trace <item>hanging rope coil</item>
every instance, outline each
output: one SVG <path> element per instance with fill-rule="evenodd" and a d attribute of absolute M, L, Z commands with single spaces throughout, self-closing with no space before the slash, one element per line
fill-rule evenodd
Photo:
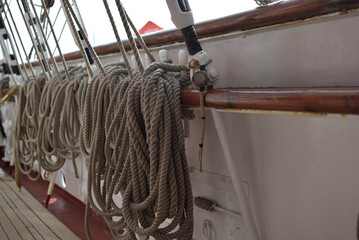
<path fill-rule="evenodd" d="M 139 237 L 148 239 L 151 235 L 156 239 L 191 239 L 193 232 L 193 205 L 191 185 L 184 146 L 184 136 L 182 118 L 192 114 L 182 111 L 180 101 L 180 89 L 190 84 L 188 73 L 183 75 L 186 70 L 185 66 L 174 65 L 155 62 L 145 69 L 131 32 L 130 27 L 137 32 L 124 9 L 120 1 L 115 1 L 133 51 L 139 72 L 134 72 L 129 63 L 106 0 L 103 0 L 107 11 L 124 59 L 124 65 L 111 65 L 105 66 L 104 71 L 94 77 L 88 87 L 86 95 L 80 141 L 81 150 L 86 159 L 88 169 L 87 204 L 85 218 L 85 225 L 88 237 L 92 239 L 89 229 L 89 211 L 90 207 L 96 212 L 104 217 L 115 239 L 135 239 Z M 152 56 L 138 33 L 140 43 L 152 60 Z M 115 205 L 117 196 L 122 197 L 122 205 Z M 126 235 L 121 235 L 117 232 L 123 229 L 127 230 Z"/>
<path fill-rule="evenodd" d="M 88 76 L 81 67 L 73 67 L 68 70 L 72 82 L 66 81 L 66 71 L 61 72 L 62 81 L 58 81 L 57 77 L 52 78 L 45 86 L 41 96 L 39 111 L 40 117 L 39 127 L 37 141 L 39 154 L 44 158 L 40 158 L 42 167 L 47 171 L 52 172 L 59 170 L 65 162 L 65 159 L 72 159 L 74 166 L 76 176 L 78 176 L 76 169 L 75 159 L 80 152 L 79 147 L 77 143 L 80 126 L 80 117 L 79 106 L 83 105 L 82 102 L 88 80 Z"/>
<path fill-rule="evenodd" d="M 28 80 L 20 90 L 16 135 L 17 143 L 16 148 L 19 158 L 19 170 L 29 175 L 37 160 L 40 170 L 36 178 L 40 176 L 41 169 L 51 172 L 59 170 L 64 164 L 66 159 L 72 159 L 76 173 L 75 159 L 81 152 L 85 158 L 88 171 L 86 221 L 87 235 L 91 239 L 88 223 L 90 207 L 104 217 L 115 239 L 132 239 L 145 238 L 190 240 L 193 234 L 193 202 L 191 185 L 185 152 L 184 135 L 182 119 L 187 116 L 193 118 L 193 113 L 182 109 L 180 101 L 180 90 L 190 84 L 189 74 L 185 66 L 156 62 L 119 1 L 115 2 L 127 33 L 138 67 L 138 72 L 132 69 L 128 60 L 123 64 L 102 65 L 85 36 L 85 39 L 100 71 L 89 83 L 92 72 L 79 67 L 72 67 L 61 70 L 53 63 L 56 74 L 50 78 L 46 72 L 36 80 Z M 75 29 L 75 23 L 82 34 L 85 35 L 68 0 L 62 0 L 65 12 L 71 17 L 70 26 Z M 136 34 L 140 44 L 153 63 L 145 69 L 135 41 L 132 36 L 132 30 Z M 127 229 L 126 235 L 119 235 L 118 230 Z M 117 197 L 123 198 L 121 205 L 117 205 Z M 123 52 L 123 56 L 127 60 L 127 54 Z M 40 29 L 43 36 L 44 31 Z"/>
<path fill-rule="evenodd" d="M 38 108 L 40 100 L 41 94 L 42 89 L 45 83 L 45 76 L 41 75 L 36 81 L 32 80 L 28 80 L 20 89 L 18 95 L 18 104 L 16 124 L 15 131 L 15 139 L 17 147 L 16 149 L 17 157 L 19 162 L 18 166 L 21 173 L 25 174 L 32 180 L 36 180 L 40 177 L 41 169 L 41 165 L 38 159 L 39 159 L 38 146 L 36 141 L 39 127 L 39 119 Z M 38 162 L 38 174 L 34 177 L 32 177 L 31 173 L 33 169 L 34 165 L 37 160 Z"/>
<path fill-rule="evenodd" d="M 188 78 L 182 79 L 169 73 L 178 73 L 186 67 L 162 63 L 153 63 L 146 69 L 142 78 L 140 74 L 134 73 L 134 80 L 128 77 L 127 69 L 122 66 L 107 66 L 108 76 L 104 78 L 100 75 L 96 76 L 90 84 L 86 96 L 84 119 L 81 129 L 83 149 L 88 156 L 87 160 L 88 170 L 88 204 L 99 214 L 104 216 L 115 238 L 120 239 L 117 231 L 124 228 L 128 230 L 127 239 L 137 239 L 136 236 L 152 236 L 157 239 L 191 239 L 193 231 L 193 207 L 191 187 L 184 146 L 184 136 L 182 122 L 182 111 L 180 101 L 180 89 L 189 84 Z M 114 199 L 119 194 L 122 198 L 122 206 L 116 206 Z M 160 227 L 161 223 L 168 226 Z M 113 219 L 120 216 L 120 220 Z"/>

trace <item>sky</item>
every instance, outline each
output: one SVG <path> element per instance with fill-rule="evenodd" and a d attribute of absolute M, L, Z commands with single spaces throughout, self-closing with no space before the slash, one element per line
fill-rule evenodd
<path fill-rule="evenodd" d="M 102 0 L 77 0 L 80 11 L 89 39 L 93 46 L 101 45 L 114 42 L 116 40 L 106 12 Z M 176 28 L 171 21 L 170 14 L 165 0 L 122 0 L 124 7 L 138 30 L 142 27 L 149 21 L 153 21 L 158 25 L 165 29 L 171 29 Z M 188 0 L 192 10 L 194 17 L 196 23 L 229 15 L 253 9 L 257 6 L 254 0 Z M 25 27 L 24 22 L 18 8 L 16 0 L 8 0 L 10 3 L 10 8 L 21 36 L 21 39 L 26 47 L 28 55 L 30 51 L 32 44 Z M 65 26 L 60 42 L 61 49 L 63 53 L 77 51 L 78 49 L 74 42 L 68 26 Z M 122 27 L 118 12 L 115 4 L 113 0 L 108 0 L 111 9 L 118 27 L 122 39 L 126 39 L 126 35 Z M 54 26 L 57 39 L 58 38 L 65 21 L 64 13 L 61 11 Z M 56 0 L 54 5 L 50 10 L 50 16 L 53 23 L 60 7 L 60 1 Z M 52 36 L 49 37 L 50 48 L 55 49 L 55 43 Z M 34 0 L 34 3 L 40 5 L 41 0 Z M 40 13 L 40 7 L 37 7 L 37 12 Z M 19 41 L 19 37 L 15 36 L 16 41 Z M 58 55 L 57 50 L 54 55 Z"/>

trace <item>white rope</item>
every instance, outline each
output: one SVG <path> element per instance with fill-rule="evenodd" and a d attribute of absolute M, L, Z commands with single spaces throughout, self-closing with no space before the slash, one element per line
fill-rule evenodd
<path fill-rule="evenodd" d="M 189 85 L 188 74 L 181 78 L 181 72 L 186 70 L 185 66 L 179 66 L 155 62 L 144 70 L 136 44 L 132 36 L 127 16 L 120 1 L 116 3 L 139 68 L 139 72 L 133 72 L 128 63 L 124 65 L 111 65 L 106 67 L 106 76 L 101 73 L 94 77 L 87 90 L 84 109 L 83 122 L 81 126 L 81 150 L 86 157 L 88 169 L 88 198 L 86 212 L 86 226 L 88 238 L 91 239 L 88 223 L 90 205 L 99 214 L 103 216 L 108 224 L 115 239 L 134 239 L 152 236 L 156 239 L 191 239 L 193 232 L 193 206 L 191 186 L 184 147 L 184 136 L 182 122 L 182 113 L 180 101 L 180 88 Z M 106 1 L 103 1 L 116 37 L 119 41 L 118 33 L 113 20 Z M 122 205 L 118 206 L 113 199 L 119 194 L 122 198 Z M 127 228 L 127 236 L 118 235 L 118 230 Z M 127 58 L 121 42 L 118 41 L 123 55 Z M 119 221 L 113 218 L 119 216 Z"/>
<path fill-rule="evenodd" d="M 121 2 L 116 0 L 116 4 L 138 66 L 138 72 L 133 70 L 129 63 L 103 66 L 89 42 L 81 25 L 68 0 L 62 0 L 64 13 L 69 16 L 69 26 L 75 30 L 75 22 L 85 41 L 100 71 L 89 84 L 87 75 L 81 67 L 69 68 L 68 72 L 55 70 L 58 74 L 40 86 L 31 81 L 21 89 L 21 103 L 19 110 L 16 133 L 20 148 L 19 153 L 23 167 L 22 172 L 29 172 L 37 158 L 40 167 L 50 172 L 56 171 L 62 167 L 66 159 L 72 159 L 76 170 L 75 158 L 81 152 L 85 157 L 88 170 L 88 179 L 86 217 L 85 222 L 88 236 L 91 240 L 88 222 L 90 206 L 96 212 L 104 217 L 115 239 L 147 239 L 151 236 L 157 239 L 173 239 L 190 240 L 193 234 L 193 200 L 185 149 L 182 119 L 189 114 L 181 109 L 180 90 L 190 84 L 189 75 L 185 66 L 156 62 L 132 23 Z M 136 42 L 132 35 L 131 27 L 137 36 L 139 42 L 152 62 L 146 69 L 144 66 Z M 125 60 L 127 56 L 120 39 L 111 14 L 108 15 Z M 115 200 L 119 195 L 122 199 L 122 204 L 118 206 Z M 117 234 L 120 229 L 126 229 L 127 235 Z M 75 39 L 85 52 L 77 34 Z M 104 0 L 105 6 L 110 14 L 106 0 Z M 40 25 L 40 31 L 43 36 L 44 32 Z M 45 18 L 49 14 L 44 10 Z M 53 30 L 49 21 L 50 32 Z M 35 16 L 38 22 L 38 17 L 35 11 Z"/>

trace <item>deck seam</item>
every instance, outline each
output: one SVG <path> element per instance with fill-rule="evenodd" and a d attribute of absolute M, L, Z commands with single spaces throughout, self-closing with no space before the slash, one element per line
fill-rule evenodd
<path fill-rule="evenodd" d="M 8 184 L 6 184 L 15 195 L 16 193 L 16 195 L 30 211 L 35 215 L 44 226 L 46 226 L 47 229 L 51 232 L 59 239 L 61 239 L 61 237 L 49 227 L 35 211 L 33 211 L 33 209 L 23 200 L 21 195 L 19 194 L 18 193 L 18 192 L 13 189 L 13 186 L 11 186 Z M 43 237 L 41 234 L 40 235 Z"/>
<path fill-rule="evenodd" d="M 41 234 L 32 223 L 28 217 L 24 214 L 22 210 L 16 206 L 15 202 L 13 202 L 11 201 L 11 197 L 9 195 L 5 194 L 5 195 L 7 198 L 7 199 L 2 195 L 4 199 L 12 209 L 15 213 L 18 218 L 19 218 L 20 222 L 22 222 L 24 226 L 30 233 L 33 237 L 33 238 L 37 240 L 39 235 L 42 239 L 44 239 L 42 235 Z M 12 208 L 9 202 L 14 203 L 13 204 L 16 209 Z M 5 193 L 4 189 L 3 189 L 0 184 L 0 187 L 3 191 Z M 26 222 L 30 224 L 29 225 L 25 223 L 25 220 L 23 219 L 26 219 Z M 36 231 L 37 235 L 32 232 L 35 231 Z M 28 228 L 32 227 L 33 231 Z M 30 208 L 29 210 L 31 210 Z"/>
<path fill-rule="evenodd" d="M 4 229 L 2 225 L 2 223 L 0 223 L 0 228 L 1 226 L 2 231 L 7 239 L 8 240 L 9 240 L 9 237 Z M 1 230 L 0 229 L 0 231 L 1 231 Z"/>
<path fill-rule="evenodd" d="M 8 221 L 9 225 L 10 226 L 14 229 L 10 229 L 15 231 L 12 233 L 17 233 L 13 235 L 17 235 L 16 234 L 18 235 L 15 237 L 20 237 L 16 239 L 20 239 L 24 240 L 23 239 L 20 234 L 18 230 L 18 228 L 17 230 L 14 224 L 11 220 L 9 216 L 5 211 L 3 207 L 0 204 L 0 212 L 1 210 L 0 215 L 2 212 L 3 217 L 4 215 Z M 1 199 L 0 197 L 0 203 L 3 199 L 2 195 L 0 192 Z M 11 238 L 12 240 L 14 239 L 12 238 Z M 8 234 L 7 235 L 8 237 Z"/>

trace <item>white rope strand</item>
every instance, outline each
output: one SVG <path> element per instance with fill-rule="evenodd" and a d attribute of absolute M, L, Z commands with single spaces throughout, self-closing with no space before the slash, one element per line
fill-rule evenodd
<path fill-rule="evenodd" d="M 67 80 L 70 81 L 70 78 L 68 70 L 66 63 L 66 62 L 63 55 L 58 41 L 54 30 L 53 27 L 52 23 L 47 10 L 46 7 L 44 0 L 41 0 L 43 9 L 44 9 L 44 13 L 49 25 L 50 29 L 50 31 L 52 34 L 53 35 L 56 46 L 57 50 L 58 49 L 61 60 L 66 74 Z M 52 56 L 52 54 L 49 48 L 50 55 L 51 54 Z M 32 0 L 31 1 L 32 3 Z"/>

